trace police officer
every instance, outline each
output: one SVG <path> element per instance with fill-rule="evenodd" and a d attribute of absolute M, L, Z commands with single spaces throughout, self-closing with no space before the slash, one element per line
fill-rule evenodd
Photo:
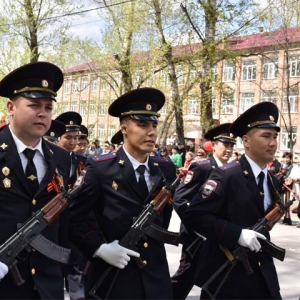
<path fill-rule="evenodd" d="M 212 170 L 227 163 L 230 158 L 231 157 L 236 140 L 234 135 L 230 134 L 229 129 L 232 123 L 225 123 L 211 129 L 204 135 L 205 139 L 212 141 L 212 148 L 213 154 L 210 158 L 195 162 L 190 165 L 189 169 L 184 181 L 179 186 L 175 193 L 172 205 L 182 220 L 186 211 L 191 200 L 208 177 Z M 174 299 L 186 299 L 194 284 L 195 275 L 197 264 L 199 258 L 200 244 L 202 242 L 202 238 L 191 233 L 188 233 L 183 224 L 181 224 L 181 243 L 183 244 L 182 253 L 178 270 L 172 277 L 172 281 L 173 295 Z"/>
<path fill-rule="evenodd" d="M 89 292 L 108 266 L 113 266 L 119 269 L 118 274 L 115 280 L 111 279 L 109 274 L 96 292 L 96 295 L 110 299 L 172 299 L 172 290 L 164 243 L 147 236 L 137 246 L 137 252 L 120 246 L 118 241 L 122 239 L 144 207 L 166 184 L 170 184 L 176 177 L 175 168 L 172 162 L 161 157 L 150 157 L 149 153 L 153 150 L 157 137 L 159 110 L 164 105 L 165 97 L 161 91 L 151 88 L 140 88 L 126 93 L 112 103 L 109 109 L 109 115 L 120 118 L 120 125 L 124 143 L 120 149 L 113 153 L 87 159 L 86 166 L 85 189 L 76 199 L 71 209 L 71 234 L 73 239 L 91 261 L 86 296 L 90 297 Z M 157 225 L 167 228 L 170 220 L 172 207 L 167 205 L 156 221 Z M 101 233 L 91 231 L 85 223 L 86 217 L 92 209 L 95 213 Z M 141 257 L 146 267 L 139 269 L 131 257 Z M 141 188 L 140 169 L 144 169 L 145 187 Z"/>
<path fill-rule="evenodd" d="M 58 138 L 58 145 L 64 148 L 70 152 L 71 162 L 71 167 L 69 183 L 74 184 L 79 174 L 79 168 L 80 162 L 85 163 L 86 158 L 75 154 L 74 150 L 78 142 L 78 138 L 80 133 L 80 128 L 82 120 L 81 115 L 76 112 L 72 111 L 61 113 L 55 120 L 62 122 L 66 127 L 66 132 Z"/>
<path fill-rule="evenodd" d="M 245 150 L 245 154 L 239 160 L 215 169 L 192 200 L 184 218 L 184 223 L 190 230 L 198 232 L 208 238 L 203 244 L 202 254 L 203 258 L 199 263 L 197 285 L 202 286 L 209 277 L 225 262 L 237 245 L 249 248 L 249 263 L 253 272 L 250 276 L 246 273 L 242 263 L 235 264 L 217 295 L 216 299 L 281 299 L 278 280 L 276 270 L 271 256 L 261 248 L 260 241 L 270 237 L 268 232 L 263 235 L 250 229 L 272 209 L 278 200 L 277 194 L 278 182 L 276 178 L 267 171 L 267 163 L 271 161 L 276 152 L 278 132 L 281 128 L 276 125 L 278 118 L 278 108 L 272 102 L 262 102 L 253 106 L 236 119 L 230 127 L 230 132 L 242 138 Z M 209 293 L 215 293 L 220 286 L 220 282 L 224 277 L 227 270 L 218 275 L 208 287 Z M 201 299 L 210 299 L 202 288 Z"/>
<path fill-rule="evenodd" d="M 58 140 L 59 137 L 65 133 L 66 129 L 65 125 L 61 122 L 56 120 L 52 120 L 51 123 L 49 130 L 45 133 L 44 138 L 53 143 L 57 144 Z"/>
<path fill-rule="evenodd" d="M 78 138 L 78 142 L 74 150 L 75 153 L 82 156 L 86 157 L 86 152 L 89 144 L 88 135 L 88 131 L 87 127 L 81 124 L 80 127 Z"/>
<path fill-rule="evenodd" d="M 64 124 L 66 128 L 66 132 L 58 138 L 58 145 L 64 148 L 70 152 L 71 162 L 71 171 L 69 181 L 70 185 L 74 184 L 76 180 L 84 166 L 86 160 L 85 156 L 79 153 L 75 153 L 74 151 L 79 140 L 79 137 L 87 136 L 86 130 L 81 123 L 83 118 L 77 112 L 69 111 L 64 113 L 63 113 L 56 118 L 56 121 L 60 121 Z M 84 292 L 83 275 L 87 262 L 86 258 L 72 242 L 70 246 L 72 250 L 67 272 L 66 277 L 66 287 L 69 294 L 71 300 L 75 300 L 84 299 Z"/>
<path fill-rule="evenodd" d="M 63 83 L 63 73 L 57 66 L 46 62 L 37 62 L 22 66 L 4 77 L 0 83 L 0 95 L 9 98 L 7 102 L 8 115 L 10 116 L 10 124 L 2 128 L 0 132 L 0 167 L 1 171 L 0 198 L 0 244 L 2 244 L 17 231 L 19 225 L 23 223 L 44 206 L 59 193 L 57 177 L 58 173 L 63 177 L 65 186 L 67 188 L 70 166 L 70 156 L 64 149 L 42 138 L 50 127 L 53 107 L 57 91 Z M 20 273 L 25 283 L 17 287 L 10 276 L 5 276 L 0 283 L 0 299 L 64 299 L 64 283 L 60 263 L 52 260 L 39 252 L 27 249 L 19 255 L 21 260 L 17 265 Z M 66 210 L 52 223 L 41 233 L 54 244 L 65 245 L 67 234 L 68 213 Z M 33 171 L 29 177 L 28 170 Z M 31 158 L 28 153 L 32 153 L 33 158 Z"/>

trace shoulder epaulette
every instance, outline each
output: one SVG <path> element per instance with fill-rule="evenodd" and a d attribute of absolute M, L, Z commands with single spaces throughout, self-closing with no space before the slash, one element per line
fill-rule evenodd
<path fill-rule="evenodd" d="M 226 171 L 230 169 L 234 168 L 238 166 L 240 166 L 240 162 L 238 161 L 233 161 L 220 167 L 220 169 L 223 169 L 221 170 Z"/>
<path fill-rule="evenodd" d="M 62 151 L 68 153 L 68 154 L 71 153 L 64 148 L 44 138 L 44 142 L 46 142 L 50 148 L 50 149 L 54 147 L 55 148 L 62 150 Z"/>
<path fill-rule="evenodd" d="M 100 162 L 109 160 L 114 159 L 116 158 L 116 154 L 114 153 L 107 153 L 109 154 L 105 154 L 97 156 L 90 156 L 91 159 L 95 162 Z"/>
<path fill-rule="evenodd" d="M 75 154 L 76 156 L 85 158 L 86 156 L 84 154 L 76 152 Z"/>
<path fill-rule="evenodd" d="M 169 160 L 167 157 L 154 156 L 150 156 L 150 160 L 151 159 L 156 163 L 173 163 L 170 158 Z"/>
<path fill-rule="evenodd" d="M 206 159 L 202 159 L 204 160 L 196 161 L 194 162 L 200 165 L 211 164 L 210 160 Z"/>

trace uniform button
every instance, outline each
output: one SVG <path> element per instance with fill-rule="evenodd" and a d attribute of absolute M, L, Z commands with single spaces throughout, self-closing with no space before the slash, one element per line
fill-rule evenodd
<path fill-rule="evenodd" d="M 36 271 L 33 267 L 33 269 L 31 269 L 31 273 L 33 276 L 36 272 Z"/>
<path fill-rule="evenodd" d="M 36 205 L 36 201 L 37 202 L 34 198 L 32 201 L 32 205 Z"/>
<path fill-rule="evenodd" d="M 34 253 L 36 250 L 37 249 L 31 248 Z"/>
<path fill-rule="evenodd" d="M 258 262 L 258 265 L 261 266 L 261 262 Z"/>
<path fill-rule="evenodd" d="M 146 242 L 143 244 L 144 248 L 148 248 L 148 243 Z"/>
<path fill-rule="evenodd" d="M 144 265 L 147 265 L 147 261 L 145 259 L 143 262 Z"/>

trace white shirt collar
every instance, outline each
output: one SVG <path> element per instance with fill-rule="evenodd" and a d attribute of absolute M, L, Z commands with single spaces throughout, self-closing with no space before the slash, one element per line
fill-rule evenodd
<path fill-rule="evenodd" d="M 223 166 L 223 164 L 214 154 L 213 156 L 218 166 L 219 167 Z"/>
<path fill-rule="evenodd" d="M 126 150 L 124 146 L 123 144 L 123 149 L 125 153 L 128 157 L 132 164 L 135 171 L 140 165 L 145 165 L 146 169 L 149 170 L 148 163 L 149 159 L 149 155 L 147 155 L 147 158 L 145 162 L 143 163 L 141 163 L 131 156 Z"/>
<path fill-rule="evenodd" d="M 265 175 L 265 178 L 267 178 L 267 164 L 264 169 L 261 169 L 250 157 L 245 154 L 245 156 L 248 161 L 250 165 L 255 178 L 257 179 L 259 174 L 260 174 L 261 170 Z"/>
<path fill-rule="evenodd" d="M 21 153 L 27 148 L 33 149 L 34 150 L 38 150 L 44 157 L 42 146 L 42 139 L 41 137 L 38 143 L 35 148 L 28 146 L 27 146 L 18 138 L 17 137 L 12 131 L 9 125 L 9 129 L 12 135 L 14 141 L 16 145 L 18 153 L 20 154 Z"/>

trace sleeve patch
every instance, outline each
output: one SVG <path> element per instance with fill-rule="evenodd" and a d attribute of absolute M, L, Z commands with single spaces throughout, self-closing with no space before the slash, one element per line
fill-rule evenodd
<path fill-rule="evenodd" d="M 201 190 L 201 195 L 203 199 L 208 198 L 216 191 L 217 187 L 217 182 L 216 182 L 213 180 L 208 180 L 203 187 L 202 192 Z"/>
<path fill-rule="evenodd" d="M 194 176 L 194 172 L 192 171 L 188 171 L 186 177 L 185 175 L 184 184 L 188 184 L 192 180 Z"/>

